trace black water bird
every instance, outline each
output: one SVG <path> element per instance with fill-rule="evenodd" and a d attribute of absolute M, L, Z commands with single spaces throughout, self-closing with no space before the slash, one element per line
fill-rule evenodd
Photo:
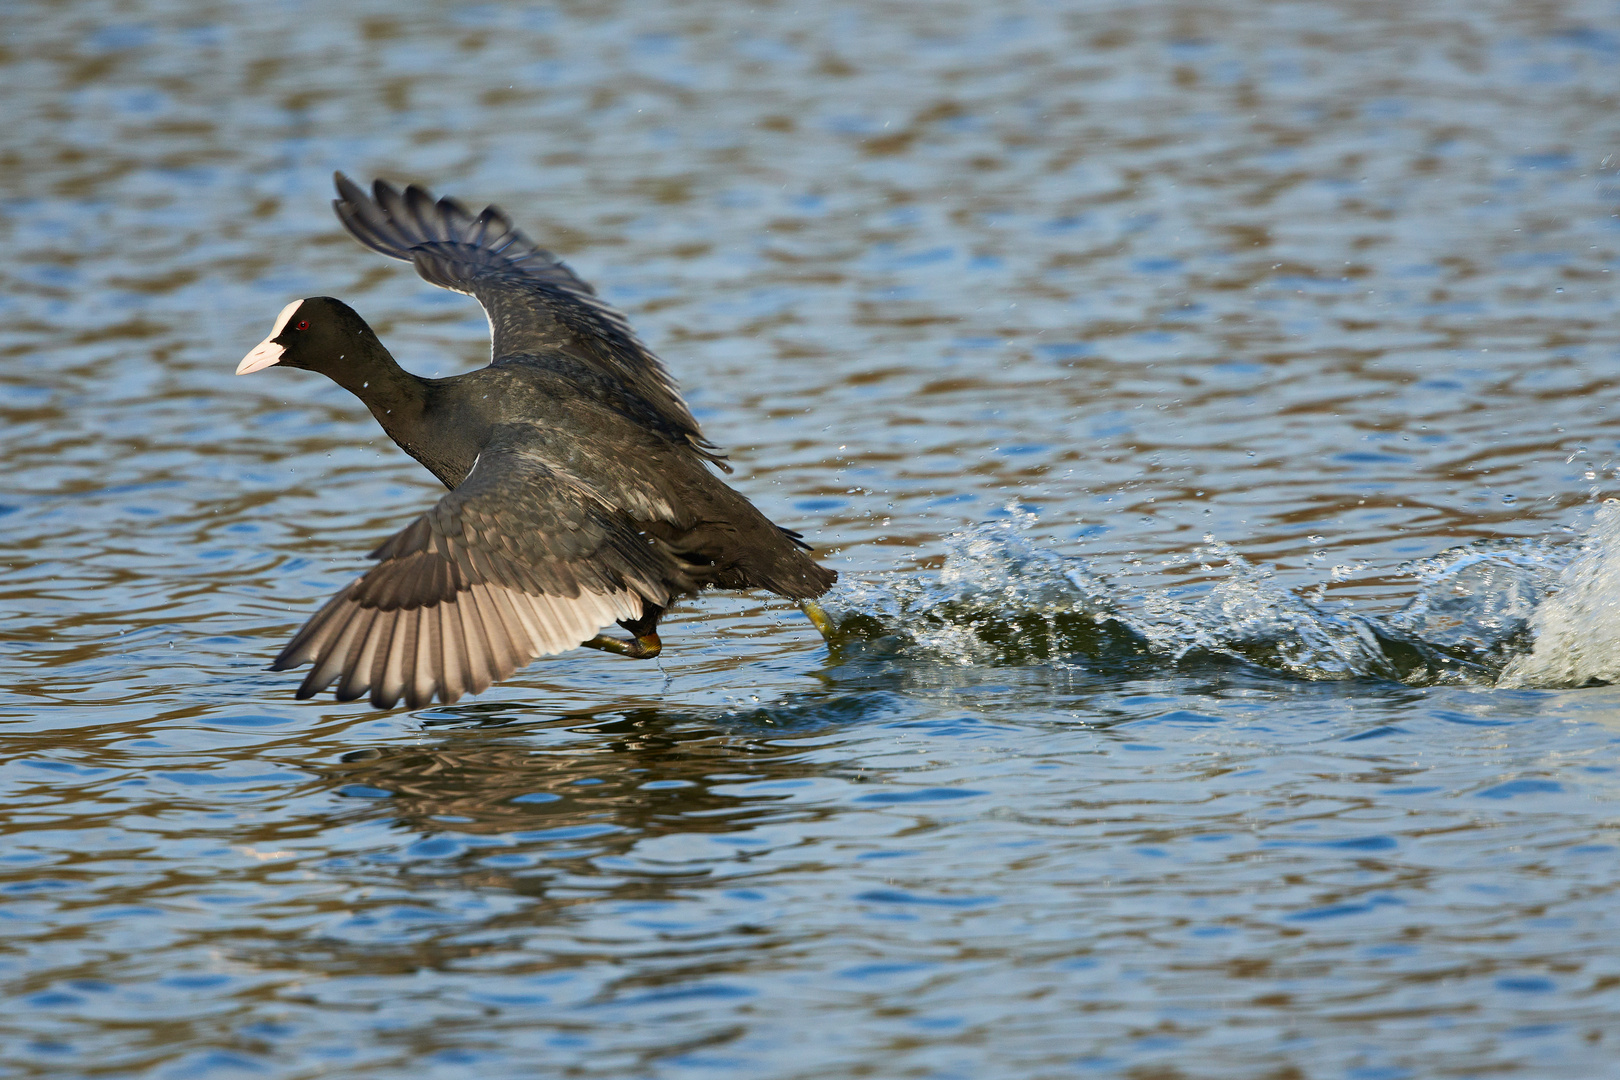
<path fill-rule="evenodd" d="M 776 526 L 711 470 L 731 471 L 702 432 L 662 363 L 636 338 L 623 315 L 605 303 L 555 255 L 531 242 L 493 205 L 475 216 L 457 202 L 409 185 L 402 193 L 379 179 L 370 194 L 337 173 L 336 214 L 355 239 L 382 254 L 412 263 L 427 282 L 476 297 L 492 324 L 492 363 L 483 369 L 446 379 L 421 378 L 403 370 L 358 313 L 339 300 L 321 296 L 292 302 L 279 313 L 270 333 L 236 368 L 243 375 L 275 365 L 323 373 L 362 400 L 392 439 L 451 489 L 437 504 L 371 553 L 378 564 L 331 599 L 302 627 L 270 667 L 276 671 L 314 662 L 296 696 L 309 698 L 336 681 L 339 701 L 369 697 L 377 708 L 454 701 L 467 692 L 477 693 L 538 657 L 586 645 L 640 659 L 659 654 L 658 620 L 673 601 L 706 588 L 763 589 L 799 601 L 824 633 L 825 618 L 813 603 L 837 578 L 811 559 L 799 535 Z M 631 632 L 630 641 L 598 634 L 613 621 Z"/>

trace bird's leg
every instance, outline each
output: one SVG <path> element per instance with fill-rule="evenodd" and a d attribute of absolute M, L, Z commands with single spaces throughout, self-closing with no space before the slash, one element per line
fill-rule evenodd
<path fill-rule="evenodd" d="M 579 644 L 583 647 L 591 648 L 626 656 L 631 656 L 635 642 L 626 641 L 605 635 L 601 634 Z"/>
<path fill-rule="evenodd" d="M 583 643 L 584 646 L 618 654 L 634 659 L 651 659 L 658 656 L 662 647 L 656 626 L 665 609 L 645 603 L 642 618 L 635 620 L 619 620 L 619 624 L 635 636 L 630 641 L 599 635 Z"/>
<path fill-rule="evenodd" d="M 823 608 L 814 599 L 800 600 L 800 607 L 817 630 L 826 640 L 831 641 L 835 630 L 834 624 Z"/>

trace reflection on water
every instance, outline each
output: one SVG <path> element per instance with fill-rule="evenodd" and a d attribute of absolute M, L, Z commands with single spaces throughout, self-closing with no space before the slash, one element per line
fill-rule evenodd
<path fill-rule="evenodd" d="M 0 525 L 7 537 L 0 636 L 1 1073 L 15 1076 L 1180 1077 L 1587 1076 L 1611 1067 L 1620 967 L 1614 936 L 1617 693 L 1614 668 L 1611 519 L 1589 508 L 1615 493 L 1616 322 L 1611 10 L 1603 5 L 1232 3 L 738 5 L 586 2 L 543 8 L 377 2 L 332 6 L 98 1 L 0 12 L 0 240 Z M 760 596 L 706 598 L 670 618 L 662 667 L 585 653 L 544 661 L 474 702 L 409 715 L 291 700 L 294 683 L 262 669 L 281 641 L 434 491 L 345 393 L 319 379 L 235 380 L 232 366 L 288 299 L 326 293 L 351 301 L 413 371 L 448 373 L 482 362 L 488 332 L 477 308 L 354 246 L 326 211 L 333 168 L 499 203 L 632 315 L 769 516 L 807 532 L 844 576 L 841 641 L 830 652 L 796 611 Z"/>
<path fill-rule="evenodd" d="M 350 751 L 324 777 L 341 784 L 336 794 L 353 798 L 387 798 L 377 812 L 399 826 L 433 834 L 450 821 L 460 833 L 514 834 L 520 841 L 619 835 L 632 841 L 650 835 L 740 831 L 756 815 L 743 800 L 711 789 L 717 776 L 750 776 L 755 769 L 778 778 L 819 774 L 821 768 L 798 764 L 768 738 L 740 739 L 696 719 L 639 708 L 605 721 L 590 720 L 563 728 L 527 726 L 514 733 L 504 730 L 516 718 L 480 717 L 480 727 L 449 742 L 418 746 L 387 746 Z M 758 718 L 767 732 L 792 724 L 794 713 L 862 715 L 864 702 L 837 701 L 812 709 L 777 708 Z"/>

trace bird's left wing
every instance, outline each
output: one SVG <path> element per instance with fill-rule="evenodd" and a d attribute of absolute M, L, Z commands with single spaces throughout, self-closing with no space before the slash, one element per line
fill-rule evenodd
<path fill-rule="evenodd" d="M 493 439 L 462 484 L 372 553 L 380 563 L 347 587 L 313 615 L 270 666 L 275 671 L 315 662 L 296 696 L 310 698 L 338 679 L 337 699 L 353 700 L 369 693 L 374 707 L 389 708 L 402 698 L 413 709 L 437 698 L 448 704 L 467 692 L 478 693 L 536 658 L 574 648 L 617 620 L 640 618 L 644 602 L 662 606 L 686 580 L 682 562 L 589 487 L 526 448 L 519 433 Z"/>

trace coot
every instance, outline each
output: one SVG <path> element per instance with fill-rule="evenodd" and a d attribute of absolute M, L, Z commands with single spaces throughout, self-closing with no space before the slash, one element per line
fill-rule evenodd
<path fill-rule="evenodd" d="M 703 433 L 664 366 L 637 338 L 624 318 L 552 253 L 535 245 L 494 205 L 474 216 L 454 199 L 376 181 L 370 195 L 339 173 L 334 208 L 349 233 L 372 250 L 413 264 L 426 281 L 477 298 L 492 324 L 492 361 L 487 368 L 446 379 L 421 378 L 403 370 L 358 313 L 336 298 L 314 297 L 289 303 L 277 316 L 270 334 L 241 361 L 238 375 L 280 365 L 323 373 L 359 398 L 395 442 L 451 489 L 438 503 L 372 552 L 378 564 L 332 598 L 302 627 L 270 666 L 276 671 L 314 662 L 296 695 L 308 699 L 336 681 L 338 701 L 369 696 L 374 707 L 419 706 L 482 691 L 536 658 L 585 645 L 640 659 L 659 654 L 658 620 L 673 601 L 705 588 L 762 589 L 803 602 L 819 629 L 826 623 L 811 599 L 828 590 L 837 575 L 813 561 L 799 535 L 775 525 L 712 471 L 730 469 Z M 630 632 L 629 641 L 597 634 L 613 621 Z"/>

